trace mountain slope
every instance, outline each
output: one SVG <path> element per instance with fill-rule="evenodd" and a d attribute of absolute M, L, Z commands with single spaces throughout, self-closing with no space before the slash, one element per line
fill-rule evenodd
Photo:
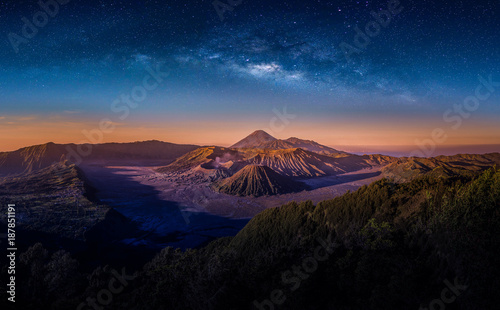
<path fill-rule="evenodd" d="M 264 165 L 269 167 L 282 175 L 293 177 L 318 177 L 354 171 L 371 167 L 371 165 L 364 157 L 353 155 L 340 158 L 335 158 L 323 155 L 297 148 L 298 149 L 272 150 L 266 150 L 261 152 L 245 161 L 249 164 L 258 165 Z"/>
<path fill-rule="evenodd" d="M 404 182 L 412 180 L 422 175 L 427 174 L 434 177 L 446 177 L 462 175 L 472 175 L 476 172 L 485 170 L 496 165 L 500 165 L 500 153 L 481 154 L 476 154 L 472 155 L 468 154 L 462 154 L 451 156 L 439 156 L 431 158 L 422 158 L 410 157 L 399 158 L 382 169 L 382 173 L 387 177 L 399 182 Z"/>
<path fill-rule="evenodd" d="M 183 172 L 201 166 L 206 169 L 230 168 L 234 161 L 238 161 L 243 159 L 243 155 L 239 151 L 221 147 L 212 146 L 210 147 L 204 147 L 198 148 L 178 158 L 172 163 L 164 167 L 158 168 L 157 171 L 162 173 L 177 172 Z"/>
<path fill-rule="evenodd" d="M 100 161 L 104 163 L 143 160 L 154 160 L 160 162 L 167 163 L 197 147 L 193 145 L 180 145 L 171 143 L 156 141 L 143 141 L 145 142 L 123 143 L 109 143 L 94 145 L 61 144 L 49 143 L 22 148 L 16 151 L 0 153 L 0 175 L 27 173 L 52 165 L 65 159 L 75 163 L 79 162 Z M 89 154 L 86 156 L 79 155 L 77 150 L 80 148 Z"/>
<path fill-rule="evenodd" d="M 267 166 L 248 165 L 232 176 L 213 186 L 218 192 L 240 196 L 259 196 L 281 194 L 303 190 L 304 187 L 301 183 L 294 181 L 277 173 Z"/>
<path fill-rule="evenodd" d="M 53 143 L 46 143 L 48 144 L 38 145 L 27 147 L 11 152 L 4 152 L 0 153 L 0 174 L 9 174 L 25 172 L 29 172 L 49 166 L 54 163 L 61 161 L 67 152 L 62 145 L 57 145 Z"/>
<path fill-rule="evenodd" d="M 54 164 L 20 176 L 0 178 L 0 211 L 8 204 L 17 204 L 23 207 L 16 211 L 18 219 L 17 224 L 18 228 L 30 231 L 47 233 L 66 238 L 83 240 L 85 231 L 104 218 L 105 213 L 109 211 L 107 207 L 96 205 L 94 199 L 95 190 L 89 184 L 82 171 L 75 165 L 67 161 Z"/>

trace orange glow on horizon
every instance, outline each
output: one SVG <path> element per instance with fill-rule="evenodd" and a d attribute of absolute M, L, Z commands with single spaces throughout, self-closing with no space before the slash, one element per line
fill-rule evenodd
<path fill-rule="evenodd" d="M 303 139 L 312 140 L 331 147 L 346 146 L 364 147 L 377 146 L 387 146 L 394 149 L 415 145 L 417 140 L 424 141 L 431 138 L 432 132 L 440 123 L 426 125 L 416 122 L 408 122 L 404 125 L 377 121 L 359 123 L 348 120 L 333 123 L 321 122 L 293 122 L 287 126 L 275 131 L 269 129 L 266 123 L 231 121 L 190 121 L 176 122 L 172 121 L 157 123 L 153 122 L 147 123 L 138 122 L 114 123 L 115 128 L 112 132 L 99 134 L 98 122 L 86 120 L 49 119 L 48 121 L 32 116 L 0 118 L 0 151 L 12 151 L 23 147 L 50 142 L 59 143 L 84 143 L 129 142 L 149 140 L 157 140 L 181 144 L 209 145 L 230 146 L 248 135 L 255 130 L 262 129 L 279 139 L 285 139 L 293 136 Z M 500 144 L 500 125 L 493 121 L 489 122 L 483 120 L 479 122 L 469 122 L 465 124 L 458 130 L 444 130 L 447 135 L 447 139 L 442 146 Z"/>

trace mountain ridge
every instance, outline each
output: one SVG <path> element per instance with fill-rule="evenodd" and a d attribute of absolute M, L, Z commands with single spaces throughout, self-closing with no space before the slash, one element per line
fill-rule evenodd
<path fill-rule="evenodd" d="M 153 160 L 167 163 L 184 154 L 199 147 L 195 145 L 176 144 L 154 140 L 124 143 L 85 144 L 86 147 L 91 146 L 89 156 L 80 156 L 77 149 L 84 144 L 58 144 L 52 142 L 21 148 L 15 151 L 7 152 L 0 152 L 0 175 L 5 175 L 27 173 L 47 167 L 63 160 L 68 160 L 74 163 L 80 160 L 84 162 L 97 160 L 103 162 L 113 161 L 118 162 L 130 160 Z"/>

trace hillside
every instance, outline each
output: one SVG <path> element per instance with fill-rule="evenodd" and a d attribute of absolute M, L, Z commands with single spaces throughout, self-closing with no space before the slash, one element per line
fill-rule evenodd
<path fill-rule="evenodd" d="M 206 169 L 230 168 L 234 162 L 242 160 L 245 157 L 241 153 L 235 150 L 221 147 L 212 146 L 210 147 L 204 147 L 198 148 L 178 158 L 172 163 L 166 166 L 157 169 L 157 171 L 162 173 L 175 172 L 183 172 L 201 166 Z"/>
<path fill-rule="evenodd" d="M 19 206 L 17 213 L 18 222 L 17 227 L 25 230 L 45 233 L 71 239 L 83 240 L 83 236 L 86 231 L 103 218 L 109 208 L 98 206 L 92 202 L 94 193 L 94 189 L 89 186 L 81 170 L 73 164 L 66 162 L 61 162 L 26 174 L 22 176 L 0 178 L 0 210 L 4 210 L 8 204 L 14 203 Z M 2 211 L 2 223 L 6 214 Z"/>
<path fill-rule="evenodd" d="M 338 158 L 322 155 L 298 148 L 296 149 L 274 150 L 263 150 L 252 157 L 246 160 L 246 164 L 261 165 L 267 166 L 282 175 L 292 177 L 300 177 L 304 178 L 317 177 L 332 175 L 358 170 L 371 167 L 370 162 L 361 157 L 354 155 Z"/>
<path fill-rule="evenodd" d="M 409 181 L 426 174 L 435 177 L 448 177 L 455 176 L 472 175 L 476 172 L 485 170 L 496 165 L 500 166 L 500 153 L 491 153 L 482 155 L 474 154 L 475 155 L 465 154 L 450 156 L 439 156 L 431 158 L 399 158 L 382 169 L 383 175 L 399 182 Z"/>
<path fill-rule="evenodd" d="M 261 196 L 281 194 L 303 190 L 305 186 L 301 184 L 277 173 L 267 166 L 247 165 L 237 173 L 230 177 L 221 181 L 213 187 L 219 192 L 239 196 Z"/>
<path fill-rule="evenodd" d="M 145 142 L 123 143 L 108 143 L 95 145 L 87 145 L 81 148 L 86 151 L 90 147 L 90 153 L 86 156 L 82 156 L 77 153 L 79 145 L 71 144 L 61 144 L 49 143 L 22 148 L 16 151 L 0 153 L 0 176 L 12 174 L 27 173 L 49 166 L 62 160 L 68 160 L 74 163 L 79 161 L 86 162 L 98 161 L 102 163 L 118 163 L 153 160 L 159 162 L 168 163 L 172 161 L 176 158 L 196 148 L 196 146 L 190 145 L 181 145 L 157 141 L 143 141 Z"/>
<path fill-rule="evenodd" d="M 29 172 L 46 167 L 63 160 L 67 152 L 65 149 L 64 145 L 59 145 L 52 143 L 42 144 L 23 148 L 19 150 L 11 152 L 4 152 L 0 153 L 0 174 L 12 174 L 25 172 Z"/>

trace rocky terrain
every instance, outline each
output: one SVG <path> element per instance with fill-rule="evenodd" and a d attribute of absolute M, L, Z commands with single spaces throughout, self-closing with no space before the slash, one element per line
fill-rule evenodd
<path fill-rule="evenodd" d="M 214 187 L 218 192 L 240 196 L 260 196 L 282 194 L 300 191 L 306 188 L 304 184 L 293 180 L 276 172 L 272 169 L 266 166 L 252 165 L 247 165 L 234 175 L 215 184 Z"/>

